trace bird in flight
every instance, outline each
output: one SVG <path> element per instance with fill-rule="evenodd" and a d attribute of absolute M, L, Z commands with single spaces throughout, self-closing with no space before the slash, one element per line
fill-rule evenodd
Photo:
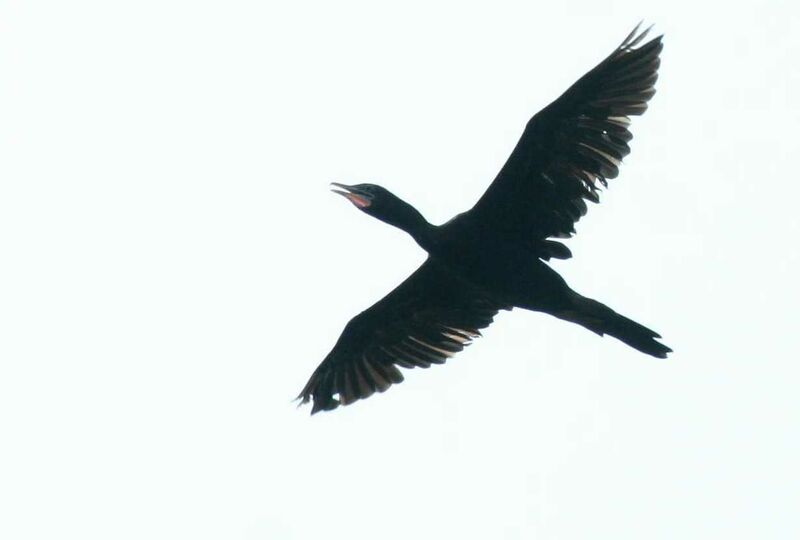
<path fill-rule="evenodd" d="M 630 117 L 643 114 L 655 90 L 662 35 L 643 43 L 649 29 L 639 33 L 638 25 L 608 57 L 572 85 L 565 93 L 530 119 L 517 145 L 489 188 L 472 208 L 440 226 L 432 225 L 412 206 L 376 184 L 347 185 L 335 183 L 336 191 L 361 211 L 408 233 L 428 254 L 427 260 L 408 278 L 381 300 L 349 321 L 335 346 L 313 373 L 300 394 L 301 405 L 313 400 L 312 414 L 364 399 L 404 380 L 400 368 L 426 368 L 446 361 L 476 338 L 500 310 L 519 308 L 545 313 L 579 325 L 599 335 L 609 335 L 646 354 L 663 359 L 672 350 L 655 339 L 660 335 L 594 300 L 576 293 L 545 261 L 571 258 L 569 248 L 552 238 L 570 237 L 578 220 L 587 212 L 586 201 L 599 202 L 598 187 L 618 175 L 621 160 L 630 152 Z"/>

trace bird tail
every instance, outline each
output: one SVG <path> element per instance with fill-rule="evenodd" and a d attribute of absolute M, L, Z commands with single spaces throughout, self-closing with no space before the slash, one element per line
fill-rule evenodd
<path fill-rule="evenodd" d="M 578 324 L 601 336 L 607 334 L 642 352 L 658 358 L 666 358 L 671 349 L 656 340 L 660 335 L 640 324 L 617 313 L 603 304 L 575 293 L 573 300 L 569 307 L 553 313 L 556 317 Z"/>

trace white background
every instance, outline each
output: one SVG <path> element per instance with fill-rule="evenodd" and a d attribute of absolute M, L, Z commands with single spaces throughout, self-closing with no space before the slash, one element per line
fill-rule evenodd
<path fill-rule="evenodd" d="M 397 2 L 74 1 L 69 2 L 3 1 L 0 22 L 0 535 L 4 539 L 400 539 L 415 538 L 592 539 L 799 538 L 800 503 L 797 305 L 800 90 L 800 14 L 793 2 L 564 2 Z M 634 121 L 633 153 L 569 244 L 576 257 L 556 265 L 574 288 L 659 331 L 676 353 L 662 362 L 562 321 L 526 312 L 502 313 L 482 339 L 443 367 L 407 372 L 407 382 L 367 401 L 313 418 L 290 402 L 350 319 L 409 275 L 425 256 L 404 233 L 371 219 L 328 191 L 328 181 L 381 183 L 416 206 L 435 224 L 471 206 L 500 168 L 529 117 L 610 52 L 642 16 L 666 34 L 658 92 L 645 116 Z"/>

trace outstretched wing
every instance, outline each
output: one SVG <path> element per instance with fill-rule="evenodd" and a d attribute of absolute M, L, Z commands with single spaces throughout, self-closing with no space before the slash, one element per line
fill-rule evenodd
<path fill-rule="evenodd" d="M 519 142 L 495 180 L 470 212 L 475 218 L 487 223 L 504 236 L 526 244 L 552 237 L 570 237 L 574 232 L 574 225 L 587 211 L 585 200 L 599 202 L 597 181 L 607 187 L 607 179 L 617 177 L 621 160 L 631 151 L 627 143 L 633 138 L 629 130 L 630 116 L 644 114 L 649 99 L 654 95 L 662 45 L 660 36 L 638 47 L 648 31 L 637 34 L 638 26 L 612 54 L 581 78 L 555 101 L 531 118 Z"/>
<path fill-rule="evenodd" d="M 488 326 L 500 309 L 511 309 L 492 300 L 472 285 L 447 270 L 444 266 L 429 258 L 419 269 L 379 302 L 355 317 L 348 323 L 333 349 L 315 371 L 298 397 L 304 404 L 313 399 L 312 415 L 321 410 L 331 410 L 371 396 L 375 391 L 383 392 L 393 384 L 402 382 L 403 376 L 398 368 L 428 368 L 432 364 L 442 364 L 480 334 L 479 330 Z"/>

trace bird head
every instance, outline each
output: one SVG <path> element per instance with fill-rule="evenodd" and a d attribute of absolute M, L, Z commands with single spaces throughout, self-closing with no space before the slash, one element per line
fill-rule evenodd
<path fill-rule="evenodd" d="M 349 200 L 355 207 L 362 211 L 375 217 L 380 217 L 384 215 L 392 213 L 392 209 L 397 207 L 397 204 L 402 201 L 383 187 L 373 184 L 368 183 L 353 185 L 346 185 L 334 182 L 330 185 L 334 186 L 334 192 L 343 196 Z"/>
<path fill-rule="evenodd" d="M 345 197 L 357 208 L 363 212 L 391 225 L 398 227 L 412 234 L 415 229 L 426 224 L 424 219 L 419 212 L 410 205 L 383 187 L 373 184 L 346 185 L 333 182 L 334 192 Z"/>

